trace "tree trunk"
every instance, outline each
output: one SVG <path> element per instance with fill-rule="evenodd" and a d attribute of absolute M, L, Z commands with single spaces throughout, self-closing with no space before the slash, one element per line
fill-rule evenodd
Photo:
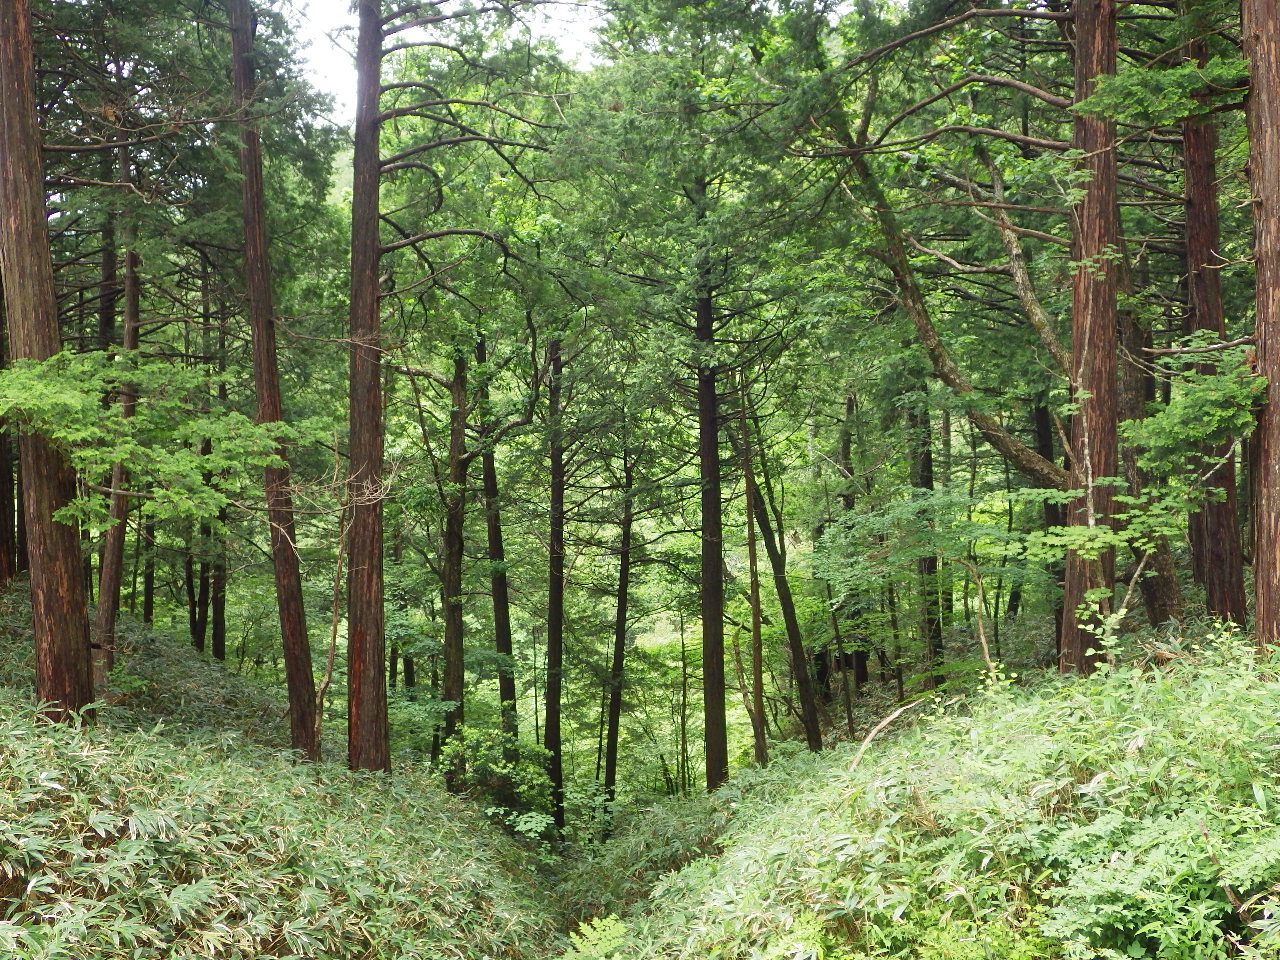
<path fill-rule="evenodd" d="M 551 785 L 554 820 L 557 829 L 565 826 L 564 811 L 563 750 L 561 729 L 565 570 L 565 519 L 564 506 L 565 484 L 565 454 L 562 427 L 562 361 L 560 340 L 553 340 L 550 345 L 551 367 L 548 388 L 548 408 L 550 503 L 547 630 L 544 746 L 548 753 L 548 774 Z"/>
<path fill-rule="evenodd" d="M 46 216 L 34 87 L 34 71 L 29 0 L 14 0 L 0 5 L 0 261 L 11 359 L 45 360 L 61 348 Z M 53 515 L 76 496 L 75 475 L 67 461 L 46 438 L 25 432 L 19 440 L 36 659 L 36 696 L 58 720 L 84 708 L 93 700 L 88 614 L 77 526 L 55 520 Z"/>
<path fill-rule="evenodd" d="M 697 372 L 699 470 L 701 491 L 701 542 L 700 595 L 703 665 L 705 767 L 707 791 L 715 790 L 728 776 L 728 755 L 725 698 L 723 542 L 719 430 L 719 397 L 717 383 L 718 369 L 710 355 L 715 343 L 714 307 L 711 295 L 705 292 L 696 301 L 695 332 L 697 344 L 702 353 Z M 700 191 L 705 194 L 705 184 L 700 184 Z"/>
<path fill-rule="evenodd" d="M 259 125 L 252 111 L 255 93 L 254 36 L 256 18 L 249 0 L 227 0 L 232 43 L 233 73 L 240 139 L 239 163 L 242 182 L 242 214 L 245 250 L 245 269 L 252 340 L 253 371 L 257 398 L 257 422 L 264 425 L 284 421 L 277 355 L 274 310 Z M 309 760 L 320 760 L 320 747 L 316 717 L 316 696 L 296 540 L 287 452 L 282 443 L 276 451 L 282 465 L 265 467 L 264 484 L 289 704 L 291 746 Z"/>
<path fill-rule="evenodd" d="M 755 525 L 756 502 L 759 498 L 753 474 L 753 460 L 746 414 L 746 393 L 742 392 L 742 406 L 740 417 L 745 503 L 746 531 L 748 554 L 749 591 L 751 614 L 751 682 L 748 714 L 752 729 L 754 758 L 756 763 L 762 767 L 768 764 L 767 734 L 763 682 L 763 655 L 761 597 L 758 567 L 757 539 Z M 740 676 L 742 671 L 738 657 Z"/>
<path fill-rule="evenodd" d="M 752 503 L 771 569 L 787 638 L 788 649 L 807 746 L 812 752 L 822 751 L 822 740 L 814 686 L 808 670 L 808 659 L 789 581 L 787 577 L 785 545 L 780 513 L 772 495 L 772 486 L 765 458 L 760 456 L 761 485 L 753 491 Z M 749 447 L 744 453 L 744 462 L 753 455 Z M 773 527 L 776 517 L 778 528 Z"/>
<path fill-rule="evenodd" d="M 610 670 L 607 727 L 605 736 L 604 787 L 606 797 L 611 803 L 616 797 L 616 779 L 622 703 L 625 675 L 625 665 L 632 559 L 632 544 L 634 517 L 633 491 L 634 483 L 634 470 L 628 451 L 623 447 L 623 511 L 620 524 L 619 561 L 619 574 L 612 657 Z"/>
<path fill-rule="evenodd" d="M 1116 475 L 1117 282 L 1118 222 L 1114 121 L 1104 117 L 1076 114 L 1074 146 L 1082 152 L 1081 168 L 1088 176 L 1082 200 L 1073 210 L 1074 259 L 1078 264 L 1073 283 L 1072 384 L 1079 406 L 1072 422 L 1072 488 L 1084 491 L 1068 507 L 1067 523 L 1073 526 L 1104 527 L 1112 521 L 1114 497 L 1111 487 L 1096 482 Z M 1092 631 L 1111 608 L 1108 600 L 1094 605 L 1085 595 L 1092 590 L 1111 591 L 1113 558 L 1108 550 L 1092 558 L 1074 550 L 1067 557 L 1062 646 L 1059 664 L 1063 671 L 1091 672 L 1099 657 Z M 1073 7 L 1076 31 L 1076 102 L 1091 96 L 1099 77 L 1115 73 L 1116 57 L 1115 0 L 1077 0 Z"/>
<path fill-rule="evenodd" d="M 220 534 L 212 567 L 210 594 L 210 654 L 216 660 L 224 662 L 226 655 L 227 552 L 225 535 Z M 222 531 L 226 520 L 226 509 L 219 513 L 218 526 Z"/>
<path fill-rule="evenodd" d="M 348 491 L 350 506 L 348 604 L 348 764 L 354 770 L 390 770 L 390 758 L 385 671 L 385 639 L 383 567 L 383 441 L 384 437 L 379 298 L 379 262 L 381 250 L 379 231 L 379 100 L 382 51 L 381 3 L 377 0 L 358 0 L 359 30 L 357 45 L 357 111 L 355 125 L 352 202 L 351 295 L 350 456 Z"/>
<path fill-rule="evenodd" d="M 917 578 L 920 601 L 919 623 L 924 643 L 926 674 L 925 686 L 929 689 L 937 688 L 941 682 L 937 671 L 942 664 L 943 623 L 938 591 L 938 556 L 930 552 L 917 558 Z M 918 393 L 920 406 L 909 408 L 907 415 L 911 454 L 911 481 L 913 487 L 927 495 L 934 491 L 934 474 L 931 421 L 927 405 L 927 390 Z M 932 522 L 926 513 L 920 518 L 923 523 Z"/>
<path fill-rule="evenodd" d="M 129 476 L 126 464 L 118 463 L 112 467 L 109 515 L 112 525 L 108 528 L 102 552 L 96 614 L 93 631 L 95 681 L 102 681 L 114 665 L 115 632 L 123 580 L 125 547 L 129 502 L 125 492 Z M 123 352 L 134 352 L 139 348 L 140 297 L 137 253 L 130 249 L 125 252 Z M 137 390 L 133 384 L 122 384 L 119 399 L 121 419 L 130 419 L 134 414 L 137 402 Z M 122 167 L 127 167 L 127 160 L 122 159 Z M 127 177 L 127 169 L 121 172 Z"/>
<path fill-rule="evenodd" d="M 442 700 L 452 704 L 445 713 L 442 735 L 446 742 L 458 733 L 464 721 L 465 675 L 464 614 L 462 592 L 464 553 L 464 537 L 468 464 L 466 445 L 468 378 L 467 357 L 460 352 L 455 354 L 453 374 L 450 384 L 450 427 L 445 496 L 445 516 L 441 578 L 444 627 Z"/>
<path fill-rule="evenodd" d="M 1207 112 L 1211 102 L 1206 90 L 1194 98 L 1205 113 L 1183 120 L 1182 129 L 1184 147 L 1187 290 L 1189 307 L 1187 331 L 1207 330 L 1221 337 L 1226 333 L 1220 271 L 1216 160 L 1218 133 L 1214 118 Z M 1237 517 L 1235 465 L 1230 444 L 1206 451 L 1206 462 L 1220 464 L 1207 470 L 1204 505 L 1190 517 L 1189 528 L 1193 570 L 1197 580 L 1205 586 L 1207 613 L 1244 625 L 1247 619 L 1241 543 Z M 1202 66 L 1209 60 L 1206 34 L 1211 27 L 1210 14 L 1202 0 L 1191 0 L 1185 5 L 1191 16 L 1191 36 L 1187 56 Z M 1204 364 L 1201 372 L 1209 373 L 1213 366 Z"/>
<path fill-rule="evenodd" d="M 514 743 L 518 736 L 518 718 L 514 655 L 505 549 L 501 517 L 498 479 L 495 448 L 489 444 L 482 454 L 482 477 L 486 516 L 488 558 L 490 565 L 490 575 L 495 651 L 500 658 L 497 668 L 499 695 L 503 731 Z M 482 337 L 477 343 L 477 363 L 483 367 L 488 361 L 485 342 Z M 482 404 L 488 399 L 488 390 L 486 386 L 480 396 Z"/>

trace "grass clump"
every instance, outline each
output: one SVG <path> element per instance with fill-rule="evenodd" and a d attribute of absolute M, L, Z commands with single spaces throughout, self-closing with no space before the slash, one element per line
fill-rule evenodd
<path fill-rule="evenodd" d="M 855 766 L 856 746 L 783 761 L 723 790 L 714 801 L 730 810 L 717 855 L 696 859 L 654 885 L 644 911 L 632 909 L 623 950 L 612 925 L 608 957 L 785 960 L 862 960 L 897 957 L 925 960 L 1217 960 L 1280 957 L 1280 826 L 1280 682 L 1243 641 L 1224 634 L 1158 668 L 1140 664 L 1105 670 L 1091 678 L 1051 678 L 1029 689 L 998 682 L 959 710 L 937 711 L 914 729 L 872 746 Z M 579 943 L 575 957 L 591 956 Z"/>

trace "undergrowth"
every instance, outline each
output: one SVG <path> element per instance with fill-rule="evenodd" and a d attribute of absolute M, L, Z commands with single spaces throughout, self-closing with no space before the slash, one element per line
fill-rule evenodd
<path fill-rule="evenodd" d="M 133 653 L 111 681 L 110 700 L 92 726 L 52 725 L 36 715 L 28 684 L 4 685 L 3 681 L 27 676 L 29 641 L 17 628 L 0 640 L 0 956 L 19 960 L 150 960 L 154 958 L 281 958 L 341 960 L 543 958 L 555 953 L 557 916 L 526 866 L 524 851 L 483 820 L 472 804 L 451 796 L 422 768 L 399 766 L 392 777 L 354 775 L 335 764 L 300 765 L 277 746 L 285 723 L 281 706 L 263 692 L 179 644 L 137 634 L 129 638 Z"/>
<path fill-rule="evenodd" d="M 1029 689 L 997 681 L 962 705 L 939 708 L 913 728 L 872 746 L 855 766 L 858 745 L 790 759 L 738 777 L 709 801 L 725 818 L 719 833 L 686 847 L 693 858 L 677 872 L 658 878 L 642 901 L 635 886 L 653 875 L 620 868 L 652 844 L 664 848 L 690 806 L 661 807 L 620 835 L 567 884 L 582 913 L 602 919 L 581 929 L 569 957 L 789 960 L 860 960 L 895 957 L 929 960 L 1122 960 L 1215 960 L 1280 957 L 1280 724 L 1280 681 L 1243 640 L 1223 633 L 1196 647 L 1164 649 L 1159 657 L 1082 678 L 1048 678 Z M 591 875 L 606 889 L 583 894 Z M 713 822 L 695 808 L 694 824 Z"/>

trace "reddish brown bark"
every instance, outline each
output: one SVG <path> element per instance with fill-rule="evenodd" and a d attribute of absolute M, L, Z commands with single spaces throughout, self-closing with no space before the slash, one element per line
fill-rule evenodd
<path fill-rule="evenodd" d="M 0 258 L 11 358 L 44 360 L 58 352 L 61 347 L 45 206 L 34 88 L 33 51 L 29 0 L 14 0 L 0 5 Z M 75 475 L 63 456 L 41 435 L 25 433 L 19 439 L 27 549 L 30 572 L 36 667 L 36 695 L 57 719 L 87 706 L 93 699 L 88 617 L 78 527 L 56 521 L 53 515 L 75 497 Z"/>
<path fill-rule="evenodd" d="M 1226 334 L 1220 271 L 1216 160 L 1218 136 L 1215 119 L 1207 113 L 1209 98 L 1207 92 L 1196 95 L 1197 102 L 1206 112 L 1183 122 L 1185 185 L 1185 225 L 1188 305 L 1188 331 L 1207 330 L 1219 336 Z M 1246 607 L 1241 541 L 1237 520 L 1235 463 L 1229 445 L 1206 451 L 1208 461 L 1222 461 L 1209 470 L 1205 484 L 1206 504 L 1190 518 L 1189 533 L 1195 577 L 1205 588 L 1208 613 L 1245 625 Z M 1194 36 L 1188 47 L 1188 56 L 1203 65 L 1209 58 L 1203 30 L 1208 26 L 1201 4 L 1192 3 L 1190 12 L 1202 14 L 1192 20 Z"/>
<path fill-rule="evenodd" d="M 255 90 L 255 70 L 253 56 L 255 17 L 249 0 L 228 0 L 233 59 L 233 80 L 237 102 L 240 140 L 239 163 L 242 181 L 242 213 L 245 248 L 245 263 L 258 424 L 273 424 L 284 420 L 277 356 L 275 322 L 259 124 L 252 112 Z M 316 696 L 295 532 L 290 470 L 284 445 L 276 449 L 282 465 L 266 467 L 264 484 L 287 686 L 292 747 L 309 760 L 318 760 L 321 754 L 316 718 Z"/>
<path fill-rule="evenodd" d="M 1109 525 L 1114 509 L 1113 488 L 1097 482 L 1116 475 L 1117 281 L 1118 210 L 1115 191 L 1116 165 L 1114 122 L 1105 117 L 1080 113 L 1075 118 L 1074 146 L 1082 151 L 1081 168 L 1088 176 L 1083 197 L 1073 210 L 1074 258 L 1078 264 L 1073 282 L 1072 384 L 1079 408 L 1072 421 L 1072 488 L 1085 492 L 1067 507 L 1068 525 L 1099 528 Z M 1091 630 L 1109 610 L 1109 604 L 1086 602 L 1089 590 L 1111 590 L 1113 561 L 1109 551 L 1093 558 L 1072 550 L 1066 564 L 1063 632 L 1059 664 L 1062 671 L 1091 671 L 1097 661 L 1096 640 Z M 1075 34 L 1076 102 L 1091 96 L 1099 77 L 1116 72 L 1115 0 L 1079 0 L 1074 4 Z"/>
<path fill-rule="evenodd" d="M 1266 398 L 1252 442 L 1253 472 L 1254 567 L 1256 599 L 1256 634 L 1264 645 L 1280 644 L 1280 8 L 1271 0 L 1242 0 L 1243 48 L 1248 61 L 1251 85 L 1246 107 L 1250 146 L 1249 168 L 1255 229 L 1256 317 L 1257 372 L 1268 379 Z"/>
<path fill-rule="evenodd" d="M 382 51 L 381 4 L 376 0 L 358 0 L 357 93 L 353 167 L 350 334 L 351 342 L 349 468 L 348 494 L 350 505 L 348 602 L 348 762 L 351 769 L 390 770 L 390 758 L 386 684 L 383 561 L 383 455 L 384 435 L 379 298 L 379 215 L 380 175 L 378 113 Z"/>

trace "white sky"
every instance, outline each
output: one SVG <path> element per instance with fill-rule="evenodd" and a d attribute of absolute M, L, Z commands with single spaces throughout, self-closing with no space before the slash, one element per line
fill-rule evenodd
<path fill-rule="evenodd" d="M 333 97 L 335 107 L 329 117 L 335 124 L 348 126 L 354 117 L 355 72 L 353 59 L 356 18 L 350 7 L 350 0 L 293 0 L 285 5 L 285 15 L 298 26 L 299 37 L 307 45 L 304 54 L 307 77 L 315 87 Z M 569 57 L 579 59 L 589 58 L 589 49 L 592 43 L 592 24 L 600 14 L 588 5 L 552 3 L 539 7 L 532 15 L 535 32 L 555 39 Z"/>

